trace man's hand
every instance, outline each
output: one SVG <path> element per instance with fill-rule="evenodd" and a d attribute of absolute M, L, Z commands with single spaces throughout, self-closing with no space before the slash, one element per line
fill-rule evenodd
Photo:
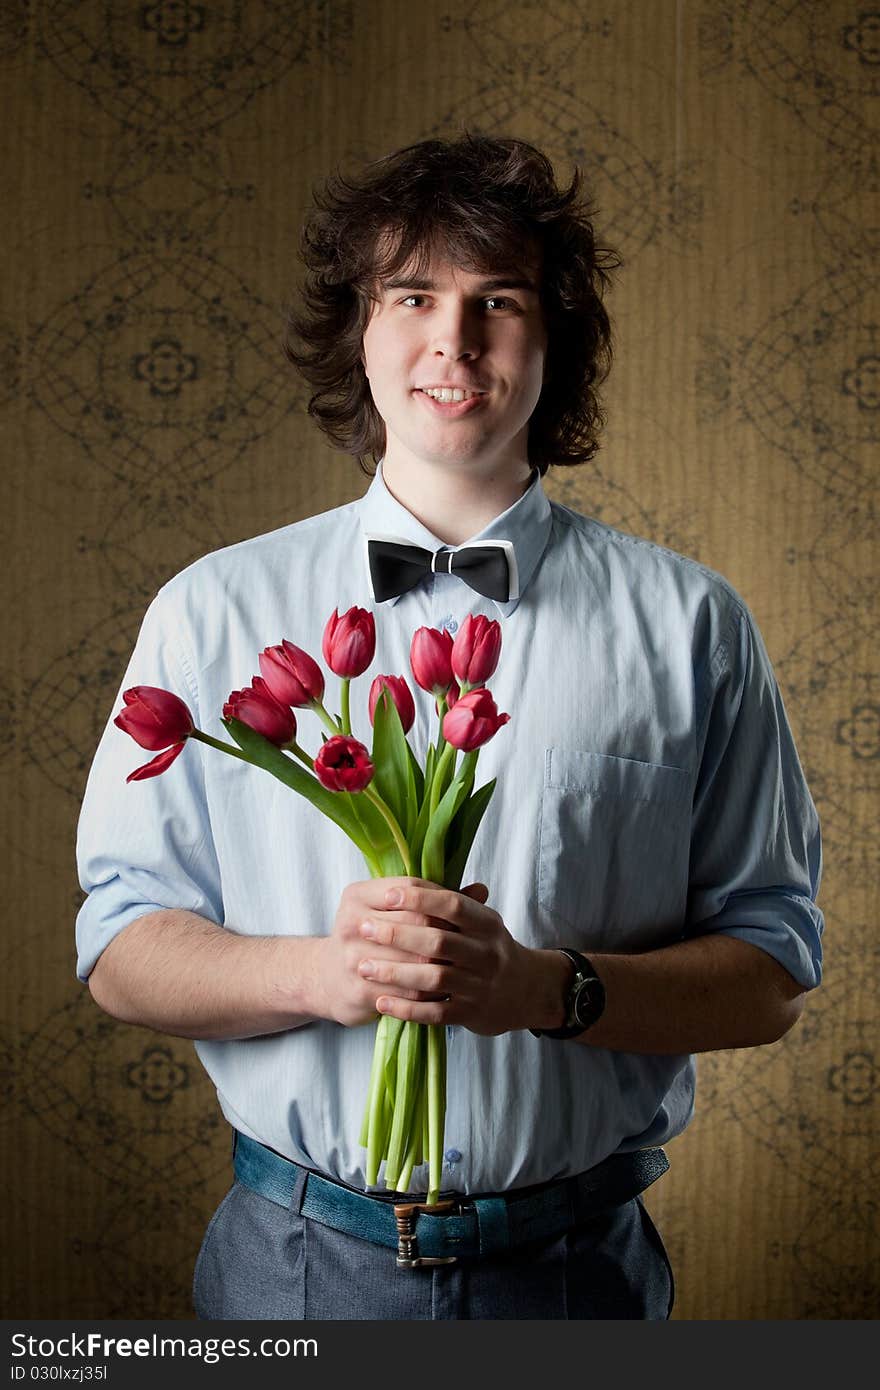
<path fill-rule="evenodd" d="M 376 999 L 379 991 L 358 968 L 365 957 L 384 968 L 405 963 L 410 967 L 431 968 L 431 958 L 414 946 L 368 939 L 360 933 L 361 925 L 369 921 L 388 934 L 417 922 L 422 933 L 429 927 L 450 929 L 450 923 L 405 911 L 389 911 L 385 894 L 401 892 L 413 883 L 430 887 L 425 881 L 405 878 L 382 878 L 351 883 L 343 891 L 330 937 L 320 939 L 313 987 L 322 1016 L 349 1027 L 366 1024 L 377 1019 Z M 418 1000 L 435 1000 L 443 997 L 437 993 L 395 983 L 394 992 L 399 999 Z M 472 889 L 463 889 L 463 896 L 478 888 L 484 901 L 489 891 L 483 885 L 474 885 Z M 442 890 L 443 906 L 453 897 L 462 896 Z"/>
<path fill-rule="evenodd" d="M 459 1024 L 488 1037 L 524 1027 L 558 1027 L 568 965 L 560 952 L 531 950 L 514 941 L 498 913 L 485 905 L 489 891 L 485 884 L 474 884 L 458 893 L 417 878 L 380 879 L 362 887 L 380 889 L 384 910 L 365 912 L 355 926 L 351 958 L 357 957 L 356 971 L 375 1010 L 414 1022 Z M 399 894 L 399 902 L 391 902 L 391 894 Z"/>

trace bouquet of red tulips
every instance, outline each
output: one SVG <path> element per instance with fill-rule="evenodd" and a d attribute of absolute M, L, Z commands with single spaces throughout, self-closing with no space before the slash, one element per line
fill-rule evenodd
<path fill-rule="evenodd" d="M 415 682 L 433 695 L 440 728 L 421 768 L 406 736 L 415 719 L 414 698 L 403 675 L 378 675 L 369 690 L 368 711 L 373 728 L 372 751 L 351 735 L 350 682 L 370 666 L 376 650 L 373 614 L 355 606 L 341 616 L 335 610 L 325 627 L 321 651 L 328 666 L 341 679 L 340 716 L 330 715 L 323 704 L 325 681 L 317 661 L 286 639 L 259 654 L 260 675 L 225 701 L 222 722 L 234 744 L 225 743 L 196 728 L 186 704 L 170 691 L 139 685 L 123 692 L 124 708 L 113 722 L 158 757 L 129 774 L 128 782 L 156 776 L 168 769 L 191 738 L 262 768 L 305 797 L 336 823 L 360 849 L 372 877 L 416 876 L 459 890 L 467 856 L 495 786 L 495 779 L 474 791 L 478 751 L 507 721 L 484 685 L 496 668 L 501 644 L 500 624 L 479 615 L 467 615 L 454 641 L 446 630 L 419 627 L 411 642 L 410 661 Z M 446 1104 L 446 1049 L 444 1025 L 408 1023 L 384 1014 L 379 1021 L 360 1141 L 367 1149 L 367 1185 L 376 1185 L 383 1159 L 385 1187 L 406 1192 L 415 1165 L 429 1161 L 428 1204 L 438 1202 Z M 311 709 L 329 731 L 313 759 L 297 742 L 296 708 Z"/>

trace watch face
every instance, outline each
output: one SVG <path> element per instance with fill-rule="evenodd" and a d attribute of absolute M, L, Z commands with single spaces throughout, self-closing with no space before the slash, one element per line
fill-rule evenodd
<path fill-rule="evenodd" d="M 604 1000 L 604 991 L 600 981 L 594 977 L 582 981 L 575 992 L 573 1012 L 576 1022 L 585 1028 L 594 1022 L 601 1011 Z"/>

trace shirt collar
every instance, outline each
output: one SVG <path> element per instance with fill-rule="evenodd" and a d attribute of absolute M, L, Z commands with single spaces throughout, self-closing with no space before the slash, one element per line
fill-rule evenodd
<path fill-rule="evenodd" d="M 548 542 L 552 525 L 551 506 L 542 486 L 541 474 L 534 468 L 531 482 L 521 497 L 468 541 L 501 539 L 513 542 L 519 586 L 519 597 L 505 602 L 493 600 L 500 614 L 506 618 L 517 608 Z M 372 595 L 367 557 L 366 534 L 390 537 L 434 551 L 443 548 L 457 549 L 439 539 L 392 495 L 385 484 L 380 463 L 367 491 L 358 503 L 360 525 L 364 539 L 362 550 L 368 588 Z M 402 594 L 387 601 L 395 606 Z"/>

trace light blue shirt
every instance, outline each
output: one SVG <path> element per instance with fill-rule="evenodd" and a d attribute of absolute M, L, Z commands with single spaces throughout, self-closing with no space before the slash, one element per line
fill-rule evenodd
<path fill-rule="evenodd" d="M 763 642 L 744 603 L 724 580 L 704 566 L 548 501 L 537 471 L 523 496 L 479 534 L 513 541 L 520 597 L 504 603 L 482 598 L 454 574 L 429 576 L 401 598 L 374 604 L 366 560 L 365 534 L 395 535 L 436 551 L 443 544 L 387 492 L 380 469 L 362 499 L 203 557 L 166 584 L 150 606 L 122 685 L 151 684 L 174 690 L 189 704 L 199 728 L 226 739 L 219 721 L 225 699 L 257 673 L 260 650 L 286 637 L 321 661 L 321 635 L 330 612 L 360 605 L 376 612 L 375 662 L 352 686 L 352 733 L 371 743 L 366 694 L 376 673 L 407 675 L 418 711 L 409 739 L 421 764 L 437 726 L 433 701 L 411 678 L 408 657 L 412 633 L 422 624 L 455 630 L 469 611 L 500 619 L 504 642 L 490 691 L 510 720 L 480 752 L 476 784 L 499 779 L 462 882 L 484 881 L 511 935 L 528 947 L 570 946 L 585 952 L 639 952 L 710 931 L 737 937 L 771 954 L 806 988 L 820 983 L 822 915 L 815 905 L 821 860 L 818 823 Z M 107 943 L 133 919 L 161 908 L 189 909 L 242 934 L 328 934 L 345 884 L 369 877 L 358 850 L 338 828 L 298 795 L 261 771 L 192 741 L 163 776 L 126 785 L 126 774 L 152 756 L 108 722 L 89 777 L 78 836 L 79 877 L 88 896 L 77 921 L 78 975 L 84 981 Z M 684 1130 L 693 1112 L 694 1057 L 638 1054 L 536 1038 L 527 1030 L 486 1038 L 457 1026 L 449 1029 L 445 1185 L 464 1192 L 497 1191 L 584 1171 L 611 1153 L 664 1142 Z M 321 1021 L 254 1039 L 195 1043 L 229 1123 L 286 1156 L 354 1186 L 364 1185 L 364 1152 L 357 1144 L 376 1030 Z M 310 711 L 297 711 L 300 743 L 314 753 L 322 725 Z M 339 712 L 339 680 L 327 671 L 327 708 Z M 411 1190 L 425 1190 L 425 1171 L 415 1169 Z"/>

